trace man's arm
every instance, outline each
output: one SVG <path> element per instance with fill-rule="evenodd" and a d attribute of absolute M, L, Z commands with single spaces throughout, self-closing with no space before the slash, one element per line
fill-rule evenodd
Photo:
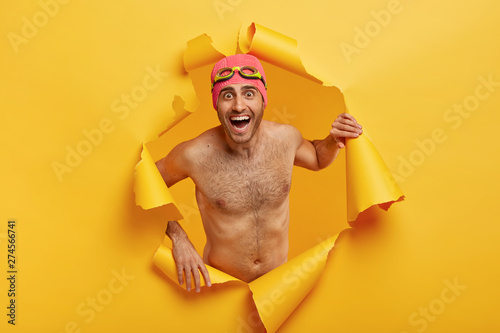
<path fill-rule="evenodd" d="M 190 164 L 191 165 L 189 158 L 189 142 L 183 142 L 178 145 L 171 150 L 167 156 L 160 160 L 156 162 L 156 165 L 165 182 L 168 188 L 181 180 L 187 178 L 189 175 Z"/>
<path fill-rule="evenodd" d="M 199 270 L 202 274 L 206 285 L 210 287 L 211 285 L 211 281 L 207 270 L 203 261 L 191 242 L 185 232 L 177 221 L 169 221 L 167 227 L 166 233 L 172 241 L 173 247 L 173 254 L 176 264 L 179 284 L 182 285 L 185 277 L 187 291 L 191 291 L 191 276 L 193 276 L 195 284 L 196 291 L 200 292 L 200 277 Z"/>
<path fill-rule="evenodd" d="M 195 278 L 194 279 L 196 291 L 200 291 L 200 271 L 207 286 L 211 286 L 209 274 L 202 259 L 196 250 L 185 232 L 177 221 L 169 221 L 167 225 L 166 234 L 172 241 L 172 251 L 174 259 L 176 263 L 179 284 L 182 285 L 185 278 L 187 291 L 191 291 L 191 277 Z M 169 187 L 181 180 L 189 177 L 191 170 L 192 163 L 190 142 L 185 142 L 178 145 L 164 158 L 155 163 L 166 184 Z"/>
<path fill-rule="evenodd" d="M 335 160 L 340 150 L 345 147 L 345 138 L 357 138 L 362 132 L 362 127 L 357 122 L 355 118 L 349 114 L 343 113 L 338 116 L 332 125 L 332 129 L 327 137 L 322 140 L 306 141 L 299 132 L 297 138 L 298 146 L 295 158 L 294 164 L 298 166 L 317 171 L 327 167 Z"/>

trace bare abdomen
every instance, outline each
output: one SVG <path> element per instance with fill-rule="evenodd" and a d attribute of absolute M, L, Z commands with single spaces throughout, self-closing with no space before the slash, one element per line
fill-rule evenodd
<path fill-rule="evenodd" d="M 216 268 L 247 283 L 252 281 L 279 266 L 287 261 L 288 243 L 286 239 L 278 243 L 275 239 L 264 244 L 259 253 L 249 253 L 257 251 L 248 251 L 245 247 L 233 246 L 228 246 L 225 244 L 215 246 L 211 246 L 206 256 L 206 263 L 211 266 Z M 269 251 L 264 250 L 268 247 Z"/>
<path fill-rule="evenodd" d="M 288 247 L 288 215 L 281 217 L 284 220 L 264 221 L 254 221 L 244 218 L 237 221 L 233 221 L 233 225 L 230 229 L 226 224 L 223 228 L 220 224 L 232 223 L 228 221 L 218 221 L 217 226 L 208 227 L 204 222 L 207 235 L 207 241 L 204 253 L 204 259 L 206 263 L 245 282 L 249 282 L 261 276 L 284 263 L 287 261 Z M 219 228 L 225 229 L 225 233 L 218 233 Z"/>

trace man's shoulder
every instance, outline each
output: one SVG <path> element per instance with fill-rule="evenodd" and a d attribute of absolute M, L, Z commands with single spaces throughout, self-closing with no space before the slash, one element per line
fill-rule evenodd
<path fill-rule="evenodd" d="M 190 146 L 194 148 L 205 146 L 208 144 L 215 143 L 219 141 L 220 141 L 221 131 L 221 126 L 217 126 L 209 129 L 203 132 L 196 137 L 188 141 Z"/>
<path fill-rule="evenodd" d="M 196 137 L 192 139 L 183 142 L 178 145 L 178 148 L 182 150 L 185 156 L 194 158 L 199 154 L 201 150 L 210 145 L 217 143 L 219 139 L 220 135 L 220 131 L 219 127 L 214 127 L 200 134 Z"/>

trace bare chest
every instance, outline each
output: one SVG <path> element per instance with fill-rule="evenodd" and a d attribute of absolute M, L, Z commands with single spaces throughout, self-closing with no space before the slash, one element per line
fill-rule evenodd
<path fill-rule="evenodd" d="M 275 147 L 270 147 L 251 158 L 245 158 L 217 153 L 208 155 L 201 160 L 200 171 L 200 176 L 197 182 L 198 190 L 202 193 L 206 203 L 212 208 L 222 211 L 227 214 L 240 214 L 248 212 L 258 213 L 263 210 L 272 209 L 281 205 L 287 200 L 290 189 L 293 164 L 293 157 L 286 149 Z"/>

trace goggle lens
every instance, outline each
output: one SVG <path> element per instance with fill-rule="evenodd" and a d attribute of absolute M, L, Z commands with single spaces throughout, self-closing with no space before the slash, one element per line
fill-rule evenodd
<path fill-rule="evenodd" d="M 224 81 L 232 78 L 236 70 L 237 70 L 242 77 L 252 79 L 260 79 L 264 83 L 265 89 L 267 89 L 267 85 L 262 75 L 258 72 L 257 68 L 251 66 L 247 66 L 239 67 L 237 66 L 232 68 L 228 67 L 223 68 L 219 70 L 215 76 L 214 81 L 212 84 L 212 91 L 215 84 L 220 81 Z"/>
<path fill-rule="evenodd" d="M 258 77 L 259 78 L 261 77 L 259 72 L 258 71 L 255 67 L 247 66 L 240 67 L 236 67 L 232 68 L 226 67 L 219 70 L 216 75 L 216 82 L 218 77 L 219 80 L 234 75 L 234 73 L 237 69 L 245 78 L 248 75 L 254 75 Z"/>

